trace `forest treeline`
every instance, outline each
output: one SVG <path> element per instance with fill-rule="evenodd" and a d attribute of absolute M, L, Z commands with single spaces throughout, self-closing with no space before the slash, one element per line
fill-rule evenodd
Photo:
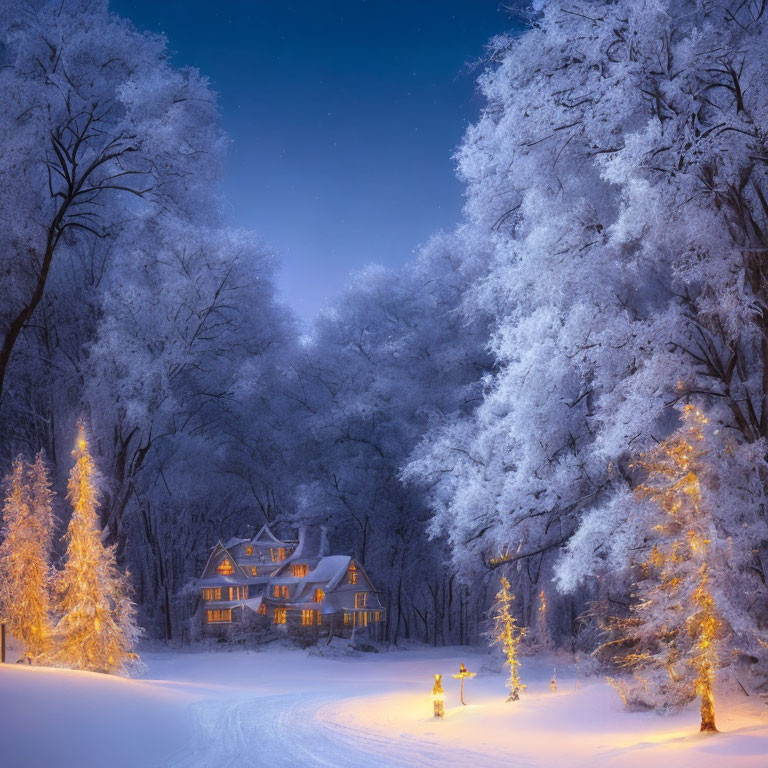
<path fill-rule="evenodd" d="M 453 231 L 437 233 L 401 271 L 372 267 L 359 274 L 305 334 L 274 292 L 275 259 L 256 234 L 227 227 L 217 189 L 226 146 L 213 91 L 200 72 L 173 67 L 163 38 L 138 31 L 99 0 L 3 1 L 0 82 L 0 274 L 0 470 L 43 449 L 59 490 L 65 486 L 77 420 L 87 421 L 102 487 L 101 523 L 132 579 L 141 622 L 152 635 L 179 641 L 195 603 L 190 585 L 217 540 L 254 531 L 265 522 L 279 526 L 325 525 L 334 550 L 355 555 L 384 594 L 389 641 L 412 638 L 436 644 L 479 642 L 501 575 L 509 579 L 520 623 L 564 646 L 593 650 L 604 636 L 600 617 L 624 610 L 631 602 L 633 553 L 646 542 L 635 458 L 669 436 L 680 422 L 677 407 L 692 401 L 705 410 L 720 446 L 712 451 L 711 534 L 729 548 L 728 566 L 712 576 L 741 651 L 756 661 L 763 649 L 740 638 L 768 621 L 766 501 L 768 406 L 768 8 L 757 0 L 573 0 L 536 3 L 523 14 L 525 29 L 491 39 L 477 85 L 486 103 L 456 151 L 457 170 L 466 187 L 465 212 Z M 68 515 L 63 503 L 57 510 L 62 532 Z M 549 609 L 542 628 L 542 592 Z"/>

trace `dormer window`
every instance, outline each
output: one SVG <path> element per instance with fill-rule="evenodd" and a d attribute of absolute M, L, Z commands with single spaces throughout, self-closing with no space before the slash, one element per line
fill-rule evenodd
<path fill-rule="evenodd" d="M 292 565 L 292 575 L 295 577 L 304 577 L 308 575 L 309 569 L 308 564 L 302 563 L 296 563 Z"/>
<path fill-rule="evenodd" d="M 357 584 L 358 578 L 358 574 L 356 566 L 354 562 L 351 562 L 348 570 L 347 577 L 348 583 L 353 585 Z"/>
<path fill-rule="evenodd" d="M 319 588 L 315 590 L 314 597 L 314 601 L 317 603 L 321 603 L 326 595 L 322 589 Z"/>
<path fill-rule="evenodd" d="M 274 597 L 277 598 L 287 599 L 289 596 L 289 589 L 287 585 L 274 585 Z"/>
<path fill-rule="evenodd" d="M 234 569 L 233 565 L 229 559 L 225 559 L 217 566 L 217 571 L 222 575 L 230 575 L 234 573 Z"/>
<path fill-rule="evenodd" d="M 273 562 L 278 562 L 284 560 L 286 556 L 285 550 L 284 546 L 279 548 L 270 548 L 271 558 Z"/>
<path fill-rule="evenodd" d="M 253 555 L 254 550 L 253 546 L 249 544 L 245 548 L 245 555 Z"/>

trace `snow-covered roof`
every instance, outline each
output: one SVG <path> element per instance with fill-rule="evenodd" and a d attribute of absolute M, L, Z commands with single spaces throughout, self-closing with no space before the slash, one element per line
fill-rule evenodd
<path fill-rule="evenodd" d="M 241 586 L 255 584 L 267 584 L 268 578 L 257 579 L 235 574 L 231 575 L 223 575 L 218 573 L 208 577 L 198 579 L 198 586 L 204 588 L 210 588 L 226 586 Z"/>
<path fill-rule="evenodd" d="M 300 583 L 322 585 L 328 590 L 333 589 L 337 586 L 345 574 L 351 561 L 351 556 L 327 556 L 325 557 L 308 557 L 293 559 L 285 562 L 271 579 L 271 583 L 280 585 Z M 308 565 L 310 569 L 306 576 L 296 576 L 292 575 L 291 567 L 300 563 Z"/>
<path fill-rule="evenodd" d="M 252 539 L 250 543 L 257 544 L 274 544 L 279 546 L 283 546 L 293 542 L 288 542 L 280 540 L 272 533 L 267 524 L 265 524 Z"/>
<path fill-rule="evenodd" d="M 298 607 L 306 606 L 318 609 L 313 592 L 319 588 L 325 593 L 325 599 L 319 609 L 324 613 L 332 613 L 341 610 L 349 611 L 355 603 L 350 603 L 350 595 L 356 591 L 375 592 L 370 581 L 358 563 L 354 562 L 362 579 L 350 589 L 337 590 L 344 584 L 344 579 L 353 561 L 349 555 L 321 555 L 328 543 L 323 530 L 319 539 L 325 540 L 319 547 L 315 546 L 315 537 L 302 530 L 299 545 L 291 556 L 278 563 L 269 563 L 270 568 L 253 577 L 253 570 L 263 569 L 265 564 L 257 562 L 252 556 L 234 557 L 228 546 L 242 554 L 244 545 L 249 543 L 248 539 L 234 538 L 228 541 L 226 546 L 220 542 L 214 548 L 198 583 L 198 587 L 257 586 L 265 585 L 268 592 L 272 592 L 271 586 L 290 586 L 290 598 L 276 597 L 269 593 L 264 596 L 267 602 Z M 286 542 L 279 541 L 265 524 L 252 541 L 263 547 L 273 545 L 286 546 Z M 234 572 L 230 574 L 220 574 L 215 567 L 224 554 L 234 565 Z M 300 564 L 308 569 L 306 576 L 294 576 L 291 568 Z M 377 597 L 375 602 L 369 601 L 368 608 L 381 608 Z M 262 602 L 261 596 L 251 598 L 258 601 L 257 611 Z M 243 605 L 243 601 L 233 601 L 233 605 Z"/>
<path fill-rule="evenodd" d="M 244 539 L 233 537 L 226 542 L 223 546 L 228 549 L 240 544 L 244 543 L 248 543 L 249 541 L 248 539 Z"/>
<path fill-rule="evenodd" d="M 319 583 L 325 583 L 328 590 L 336 588 L 348 570 L 352 557 L 341 555 L 330 556 L 322 557 L 312 570 L 308 574 L 305 578 L 306 582 Z"/>
<path fill-rule="evenodd" d="M 262 603 L 262 596 L 257 596 L 259 597 L 250 598 L 246 600 L 242 601 L 242 605 L 255 613 L 257 613 Z"/>

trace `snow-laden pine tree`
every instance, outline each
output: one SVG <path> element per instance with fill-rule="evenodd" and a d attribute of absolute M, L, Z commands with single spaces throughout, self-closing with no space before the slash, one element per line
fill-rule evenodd
<path fill-rule="evenodd" d="M 658 707 L 677 706 L 699 697 L 701 705 L 701 731 L 715 731 L 714 686 L 716 673 L 724 652 L 720 650 L 724 637 L 733 635 L 722 618 L 719 603 L 728 600 L 722 590 L 728 578 L 730 545 L 720 539 L 705 486 L 714 479 L 708 465 L 717 458 L 717 436 L 707 435 L 709 420 L 700 410 L 689 404 L 682 409 L 682 424 L 671 436 L 638 458 L 635 465 L 644 474 L 644 482 L 634 490 L 639 500 L 636 525 L 645 531 L 633 552 L 633 570 L 636 575 L 630 616 L 610 620 L 606 626 L 612 638 L 599 652 L 613 653 L 613 660 L 634 673 L 634 684 L 617 683 L 630 704 L 643 703 Z"/>
<path fill-rule="evenodd" d="M 78 426 L 76 447 L 72 454 L 76 460 L 68 481 L 68 496 L 72 505 L 73 513 L 66 535 L 67 549 L 65 566 L 58 578 L 57 588 L 59 597 L 58 609 L 61 616 L 56 627 L 58 646 L 54 660 L 61 665 L 83 670 L 112 673 L 123 671 L 138 658 L 133 649 L 139 635 L 127 577 L 117 567 L 113 546 L 105 546 L 98 519 L 98 493 L 95 465 L 90 453 L 83 423 Z"/>
<path fill-rule="evenodd" d="M 493 623 L 491 637 L 493 644 L 500 648 L 504 657 L 504 663 L 508 668 L 508 676 L 505 684 L 509 692 L 507 701 L 517 701 L 521 692 L 526 686 L 522 684 L 519 676 L 520 658 L 519 659 L 521 641 L 526 632 L 525 628 L 519 627 L 512 611 L 512 607 L 515 597 L 510 588 L 510 582 L 503 575 L 500 579 L 500 589 L 496 596 L 496 601 L 493 607 Z"/>
<path fill-rule="evenodd" d="M 3 510 L 4 526 L 4 538 L 0 548 L 0 617 L 4 617 L 12 634 L 23 643 L 25 656 L 34 661 L 46 661 L 52 651 L 52 626 L 49 594 L 50 566 L 49 562 L 54 530 L 54 521 L 51 502 L 52 496 L 42 453 L 38 455 L 34 464 L 27 467 L 20 457 L 15 460 L 11 474 L 6 479 L 8 489 Z"/>

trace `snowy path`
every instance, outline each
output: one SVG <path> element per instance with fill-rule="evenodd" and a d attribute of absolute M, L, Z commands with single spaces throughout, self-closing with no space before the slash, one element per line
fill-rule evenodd
<path fill-rule="evenodd" d="M 162 764 L 162 768 L 241 768 L 244 764 L 250 766 L 269 766 L 292 765 L 308 768 L 357 768 L 367 765 L 377 768 L 401 768 L 450 766 L 463 767 L 482 764 L 486 766 L 509 766 L 508 756 L 502 761 L 489 760 L 487 753 L 457 748 L 449 754 L 430 741 L 403 734 L 396 739 L 388 735 L 329 722 L 324 718 L 328 705 L 328 697 L 315 694 L 298 701 L 295 694 L 229 702 L 202 702 L 192 707 L 196 736 L 193 744 Z M 533 764 L 515 761 L 519 767 Z"/>
<path fill-rule="evenodd" d="M 584 679 L 558 662 L 559 691 L 549 691 L 553 659 L 524 659 L 522 674 L 528 687 L 518 703 L 505 703 L 502 674 L 482 670 L 488 656 L 463 649 L 422 649 L 335 659 L 310 656 L 299 650 L 272 649 L 261 652 L 228 651 L 145 654 L 146 679 L 126 680 L 97 674 L 10 665 L 0 666 L 0 764 L 5 768 L 202 768 L 510 768 L 667 768 L 764 768 L 768 763 L 768 708 L 758 696 L 718 697 L 720 735 L 701 737 L 695 705 L 672 716 L 623 712 L 615 692 L 600 679 Z M 445 720 L 431 718 L 430 691 L 434 672 L 443 672 L 447 698 Z M 466 685 L 467 707 L 458 702 L 458 683 L 449 676 L 463 662 L 479 674 Z"/>
<path fill-rule="evenodd" d="M 466 684 L 469 706 L 460 706 L 455 683 L 449 676 L 462 660 L 479 672 L 487 657 L 464 650 L 448 649 L 401 652 L 338 660 L 306 657 L 300 653 L 253 654 L 244 669 L 242 655 L 210 655 L 202 660 L 233 681 L 233 670 L 220 669 L 229 662 L 239 669 L 239 684 L 222 696 L 216 693 L 190 706 L 194 736 L 187 746 L 156 768 L 216 768 L 292 766 L 311 768 L 468 768 L 481 765 L 488 768 L 530 767 L 619 768 L 673 764 L 678 768 L 722 768 L 726 759 L 729 768 L 765 766 L 768 753 L 768 710 L 758 701 L 739 701 L 720 717 L 723 733 L 714 739 L 702 738 L 697 731 L 696 707 L 665 719 L 650 713 L 630 715 L 622 711 L 614 691 L 599 680 L 581 680 L 560 667 L 560 690 L 553 694 L 548 687 L 552 661 L 525 659 L 523 671 L 529 687 L 520 703 L 504 703 L 503 676 L 485 672 Z M 445 721 L 433 720 L 428 688 L 434 671 L 444 672 L 447 696 Z M 210 678 L 202 666 L 195 672 L 201 679 Z"/>
<path fill-rule="evenodd" d="M 445 653 L 427 651 L 402 654 L 336 660 L 309 658 L 299 653 L 279 654 L 284 661 L 283 678 L 277 684 L 271 675 L 280 675 L 279 667 L 271 667 L 269 676 L 262 669 L 257 684 L 294 689 L 284 693 L 255 695 L 252 689 L 235 688 L 230 695 L 198 701 L 189 706 L 193 735 L 190 744 L 166 761 L 159 764 L 158 768 L 232 768 L 291 765 L 311 768 L 408 768 L 413 766 L 459 768 L 480 764 L 491 767 L 509 765 L 509 754 L 502 760 L 494 760 L 484 751 L 455 745 L 449 750 L 439 743 L 437 729 L 446 724 L 435 722 L 429 715 L 431 707 L 428 691 L 418 693 L 419 721 L 425 724 L 424 735 L 406 732 L 395 734 L 381 729 L 388 703 L 377 701 L 383 692 L 402 692 L 403 684 L 412 689 L 422 682 L 429 688 L 432 672 L 421 673 L 422 666 L 458 667 L 458 660 L 444 661 Z M 365 715 L 363 723 L 351 716 L 349 711 Z M 400 661 L 392 670 L 387 662 L 388 657 Z M 258 664 L 266 655 L 256 654 L 251 657 Z M 531 763 L 516 761 L 523 768 Z"/>

